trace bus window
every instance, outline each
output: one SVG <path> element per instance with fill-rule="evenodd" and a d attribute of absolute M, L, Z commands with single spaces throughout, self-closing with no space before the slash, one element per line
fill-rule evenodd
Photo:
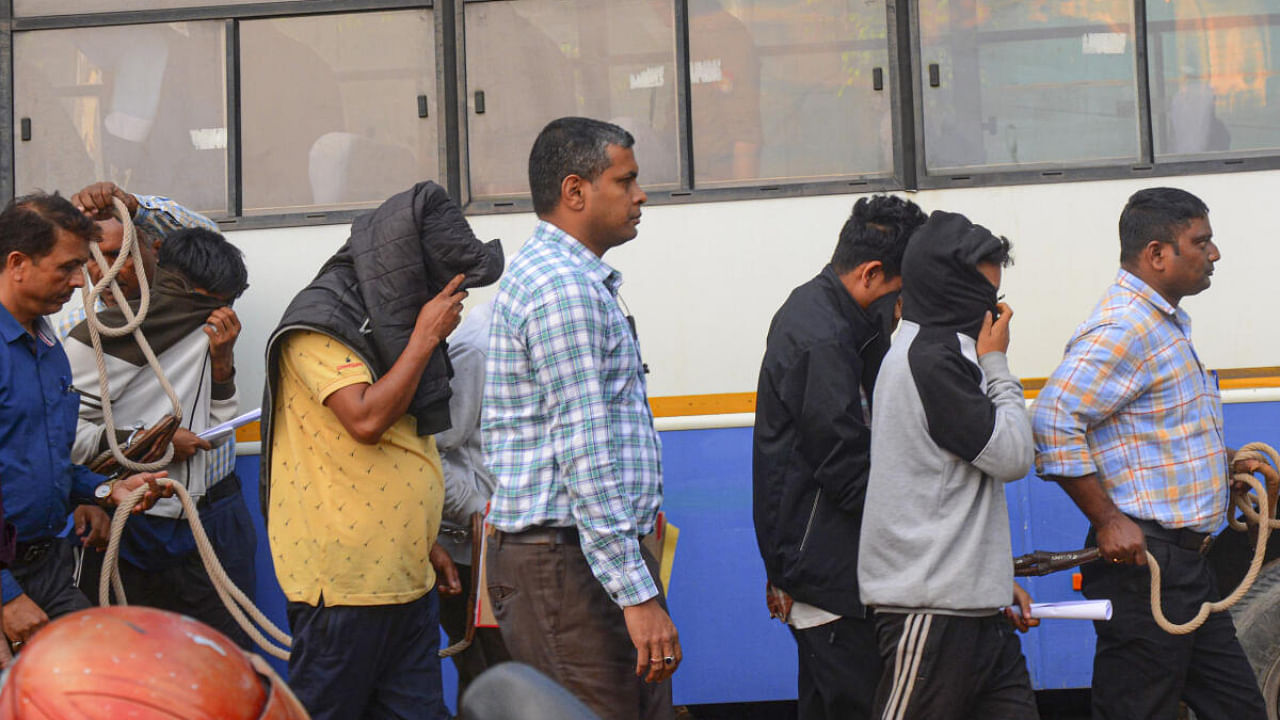
<path fill-rule="evenodd" d="M 740 184 L 747 182 L 801 181 L 893 172 L 893 145 L 885 10 L 883 4 L 837 0 L 689 0 L 690 73 L 695 180 L 698 186 Z"/>
<path fill-rule="evenodd" d="M 24 32 L 14 34 L 15 189 L 19 195 L 37 188 L 71 194 L 95 180 L 110 180 L 134 192 L 169 194 L 193 209 L 215 214 L 227 211 L 225 56 L 224 25 L 220 22 L 175 23 Z M 22 119 L 30 119 L 30 141 L 21 140 Z"/>
<path fill-rule="evenodd" d="M 1126 0 L 1098 0 L 1091 2 L 1052 0 L 920 0 L 919 7 L 922 109 L 926 167 L 931 171 L 1022 169 L 1034 165 L 1102 165 L 1137 161 L 1140 148 L 1132 17 L 1133 3 Z"/>
<path fill-rule="evenodd" d="M 438 120 L 441 114 L 436 88 L 433 16 L 429 10 L 295 17 L 244 21 L 240 24 L 242 153 L 244 214 L 269 214 L 372 206 L 419 181 L 429 179 L 444 183 L 438 160 Z"/>
<path fill-rule="evenodd" d="M 1280 66 L 1280 23 L 1267 0 L 1227 0 L 1211 3 L 1179 1 L 1147 4 L 1154 145 L 1157 157 L 1184 157 L 1205 154 L 1248 154 L 1280 148 L 1280 78 L 1275 77 Z"/>
<path fill-rule="evenodd" d="M 13 0 L 13 12 L 16 17 L 83 14 L 122 11 L 154 10 L 214 5 L 211 0 Z M 257 2 L 262 0 L 218 0 L 218 5 L 236 5 Z"/>
<path fill-rule="evenodd" d="M 635 135 L 641 183 L 648 190 L 676 186 L 680 178 L 677 147 L 676 78 L 673 72 L 675 47 L 670 0 L 621 0 L 569 3 L 558 0 L 522 0 L 518 2 L 466 3 L 467 153 L 470 192 L 473 198 L 528 194 L 527 158 L 535 137 L 548 121 L 567 115 L 581 115 L 612 121 Z"/>

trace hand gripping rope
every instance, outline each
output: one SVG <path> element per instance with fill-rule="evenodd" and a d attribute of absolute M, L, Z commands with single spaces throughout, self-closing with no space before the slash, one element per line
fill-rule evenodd
<path fill-rule="evenodd" d="M 1161 602 L 1161 571 L 1158 563 L 1148 550 L 1146 557 L 1150 573 L 1150 598 L 1153 617 L 1159 627 L 1168 633 L 1175 635 L 1189 634 L 1203 625 L 1210 613 L 1226 610 L 1236 604 L 1248 591 L 1258 576 L 1263 563 L 1271 530 L 1280 526 L 1280 520 L 1273 518 L 1277 497 L 1280 493 L 1280 475 L 1275 468 L 1280 467 L 1280 456 L 1274 448 L 1263 443 L 1251 443 L 1238 450 L 1233 461 L 1258 460 L 1261 464 L 1257 471 L 1267 479 L 1266 487 L 1250 473 L 1235 473 L 1233 480 L 1247 483 L 1253 490 L 1232 494 L 1234 505 L 1240 510 L 1244 521 L 1230 513 L 1228 520 L 1230 527 L 1238 531 L 1256 529 L 1255 551 L 1247 573 L 1235 590 L 1228 596 L 1217 602 L 1202 604 L 1198 613 L 1190 620 L 1181 624 L 1171 623 L 1164 615 Z"/>
<path fill-rule="evenodd" d="M 104 273 L 100 281 L 82 292 L 90 336 L 97 363 L 106 437 L 110 453 L 122 468 L 136 472 L 158 471 L 170 465 L 173 454 L 172 442 L 167 443 L 163 455 L 153 462 L 139 462 L 128 457 L 117 442 L 101 336 L 116 337 L 132 334 L 171 403 L 173 415 L 180 423 L 183 407 L 140 328 L 150 304 L 149 282 L 145 274 L 136 232 L 127 208 L 120 199 L 114 199 L 116 213 L 124 227 L 123 245 L 115 262 L 109 268 L 97 243 L 90 243 L 91 255 Z M 157 483 L 173 488 L 181 502 L 192 530 L 200 556 L 217 593 L 229 612 L 252 639 L 269 654 L 287 661 L 292 640 L 268 620 L 230 579 L 221 565 L 199 519 L 195 505 L 185 486 L 162 477 Z M 114 588 L 118 604 L 125 605 L 127 601 L 118 569 L 119 547 L 125 523 L 148 487 L 142 486 L 130 494 L 115 510 L 99 585 L 99 605 L 110 606 L 110 590 Z M 117 275 L 129 258 L 133 258 L 141 291 L 141 303 L 135 316 L 116 282 Z M 127 322 L 119 327 L 107 327 L 97 317 L 96 304 L 102 293 L 109 287 Z M 267 640 L 254 624 L 263 627 L 284 650 Z"/>

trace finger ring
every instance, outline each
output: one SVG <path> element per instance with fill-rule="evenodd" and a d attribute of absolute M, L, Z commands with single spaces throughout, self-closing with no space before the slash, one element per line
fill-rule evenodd
<path fill-rule="evenodd" d="M 649 662 L 654 665 L 663 663 L 662 659 L 656 658 L 650 658 Z"/>
<path fill-rule="evenodd" d="M 1115 564 L 1121 563 L 1121 559 L 1118 557 L 1113 557 L 1111 561 Z"/>
<path fill-rule="evenodd" d="M 663 665 L 670 666 L 674 664 L 675 660 L 674 656 L 665 656 L 663 659 Z"/>

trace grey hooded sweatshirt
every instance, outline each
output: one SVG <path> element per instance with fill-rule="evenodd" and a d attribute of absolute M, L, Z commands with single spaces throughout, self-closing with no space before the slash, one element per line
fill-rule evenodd
<path fill-rule="evenodd" d="M 976 340 L 985 312 L 996 308 L 996 290 L 976 269 L 977 262 L 998 248 L 999 239 L 956 213 L 935 212 L 913 237 L 903 258 L 903 323 L 882 366 L 874 389 L 871 462 L 858 561 L 858 578 L 862 603 L 883 612 L 933 613 L 974 616 L 991 614 L 1011 602 L 1013 578 L 1009 524 L 1003 485 L 1026 476 L 1033 462 L 1033 437 L 1020 383 L 1009 370 L 1004 352 L 976 355 Z"/>

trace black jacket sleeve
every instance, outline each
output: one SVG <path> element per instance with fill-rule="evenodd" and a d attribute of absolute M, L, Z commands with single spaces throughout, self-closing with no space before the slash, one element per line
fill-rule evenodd
<path fill-rule="evenodd" d="M 864 419 L 861 397 L 862 360 L 855 350 L 839 343 L 824 343 L 809 348 L 793 369 L 793 387 L 799 391 L 800 406 L 793 409 L 799 438 L 799 451 L 809 467 L 813 468 L 813 477 L 831 502 L 847 512 L 861 512 L 865 497 L 870 455 L 870 431 Z"/>
<path fill-rule="evenodd" d="M 961 354 L 958 341 L 953 336 L 937 342 L 914 342 L 908 354 L 910 368 L 924 411 L 930 437 L 940 447 L 971 463 L 979 456 L 987 445 L 995 428 L 996 409 L 981 387 L 981 369 Z"/>

